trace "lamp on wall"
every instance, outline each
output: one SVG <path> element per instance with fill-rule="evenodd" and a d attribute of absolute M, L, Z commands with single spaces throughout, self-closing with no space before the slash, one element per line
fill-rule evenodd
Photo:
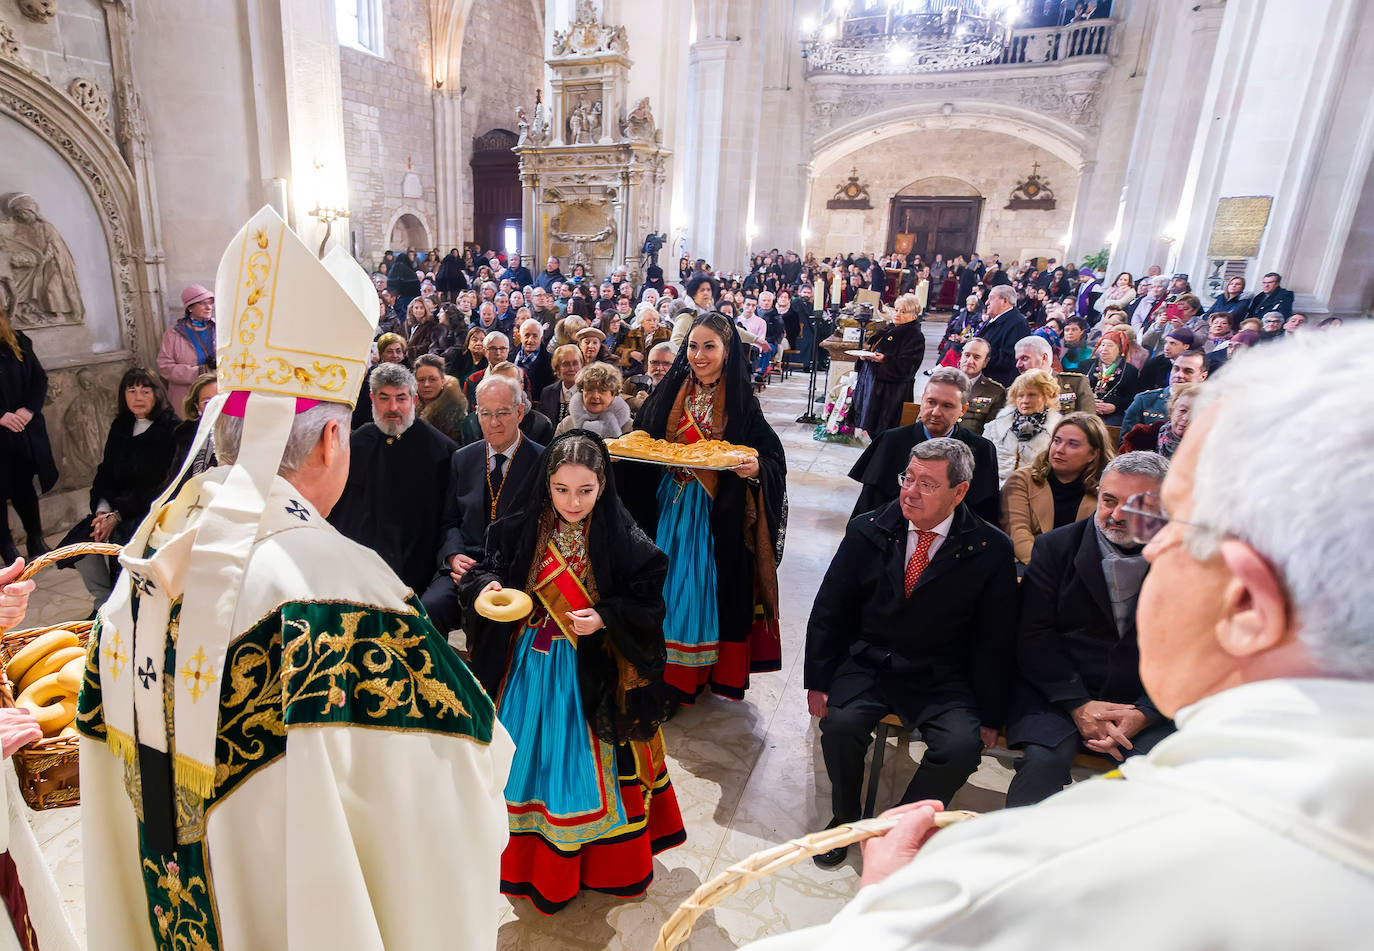
<path fill-rule="evenodd" d="M 322 239 L 318 253 L 320 258 L 324 257 L 326 245 L 332 232 L 333 221 L 350 217 L 350 213 L 343 203 L 335 204 L 326 202 L 322 197 L 329 191 L 327 177 L 325 173 L 325 163 L 317 161 L 314 163 L 317 186 L 315 205 L 306 213 L 325 225 L 325 233 Z"/>

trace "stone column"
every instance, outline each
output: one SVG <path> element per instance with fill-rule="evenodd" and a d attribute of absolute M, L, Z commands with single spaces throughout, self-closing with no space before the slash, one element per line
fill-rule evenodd
<path fill-rule="evenodd" d="M 1176 228 L 1175 220 L 1186 174 L 1189 155 L 1202 109 L 1205 84 L 1198 82 L 1198 67 L 1212 61 L 1224 7 L 1216 0 L 1194 5 L 1193 0 L 1164 0 L 1151 39 L 1151 51 L 1124 183 L 1124 208 L 1122 231 L 1112 253 L 1109 271 L 1141 271 L 1153 264 L 1164 265 L 1170 249 L 1163 236 Z"/>
<path fill-rule="evenodd" d="M 721 169 L 721 149 L 726 88 L 726 55 L 732 45 L 725 39 L 700 40 L 690 48 L 687 128 L 682 157 L 682 169 L 686 184 L 685 207 L 687 212 L 691 254 L 722 266 L 716 259 L 719 251 L 717 222 Z"/>
<path fill-rule="evenodd" d="M 1068 234 L 1068 240 L 1063 260 L 1080 262 L 1085 255 L 1094 253 L 1097 248 L 1081 248 L 1080 243 L 1087 206 L 1087 201 L 1094 183 L 1094 175 L 1096 168 L 1096 161 L 1086 161 L 1078 166 L 1078 183 L 1075 195 L 1075 202 Z"/>
<path fill-rule="evenodd" d="M 456 88 L 440 88 L 433 91 L 437 221 L 437 245 L 443 247 L 461 247 L 464 235 L 463 208 L 464 166 L 463 158 L 462 102 L 459 92 Z"/>

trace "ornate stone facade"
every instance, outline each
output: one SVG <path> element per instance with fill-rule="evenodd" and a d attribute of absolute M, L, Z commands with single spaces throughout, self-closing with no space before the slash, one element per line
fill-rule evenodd
<path fill-rule="evenodd" d="M 66 88 L 73 101 L 108 135 L 113 136 L 113 130 L 110 121 L 110 96 L 96 81 L 85 78 L 75 78 Z"/>
<path fill-rule="evenodd" d="M 624 28 L 601 23 L 591 4 L 583 0 L 568 31 L 555 31 L 553 54 L 547 61 L 553 72 L 551 106 L 547 112 L 541 98 L 535 104 L 533 121 L 523 108 L 518 115 L 522 138 L 517 146 L 524 197 L 524 246 L 537 262 L 551 254 L 562 258 L 565 271 L 580 262 L 599 278 L 620 264 L 637 271 L 643 238 L 655 228 L 654 214 L 663 196 L 666 156 L 647 96 L 627 111 L 628 49 Z"/>

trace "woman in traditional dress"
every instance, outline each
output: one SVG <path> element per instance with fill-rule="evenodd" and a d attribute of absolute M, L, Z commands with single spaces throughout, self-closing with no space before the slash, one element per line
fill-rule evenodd
<path fill-rule="evenodd" d="M 780 441 L 764 417 L 750 385 L 746 351 L 733 324 L 717 313 L 697 315 L 673 367 L 639 410 L 635 428 L 679 444 L 717 438 L 756 449 L 759 457 L 731 470 L 666 469 L 628 462 L 620 481 L 622 498 L 643 529 L 652 532 L 671 563 L 663 595 L 670 609 L 665 627 L 668 655 L 665 679 L 687 704 L 708 685 L 718 696 L 742 700 L 752 673 L 781 669 L 777 569 L 782 553 L 786 519 L 786 462 Z"/>
<path fill-rule="evenodd" d="M 497 700 L 498 715 L 517 745 L 506 789 L 511 837 L 501 862 L 501 892 L 527 898 L 546 915 L 562 909 L 583 887 L 619 896 L 640 895 L 653 879 L 653 855 L 685 841 L 684 827 L 668 775 L 659 725 L 672 709 L 671 693 L 663 686 L 666 559 L 620 505 L 605 445 L 593 434 L 577 430 L 555 438 L 544 451 L 527 508 L 503 517 L 489 528 L 485 558 L 466 573 L 458 589 L 472 641 L 472 668 Z M 471 608 L 478 594 L 504 586 L 528 590 L 535 609 L 518 623 L 485 620 Z"/>

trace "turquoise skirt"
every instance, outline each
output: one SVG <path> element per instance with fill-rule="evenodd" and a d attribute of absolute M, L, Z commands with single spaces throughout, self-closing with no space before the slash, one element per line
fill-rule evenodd
<path fill-rule="evenodd" d="M 664 589 L 664 598 L 667 608 L 664 630 L 668 664 L 686 667 L 710 667 L 717 661 L 719 626 L 714 542 L 710 524 L 712 500 L 697 480 L 679 484 L 671 470 L 664 474 L 657 491 L 659 517 L 656 535 L 656 544 L 669 557 L 669 569 Z"/>

